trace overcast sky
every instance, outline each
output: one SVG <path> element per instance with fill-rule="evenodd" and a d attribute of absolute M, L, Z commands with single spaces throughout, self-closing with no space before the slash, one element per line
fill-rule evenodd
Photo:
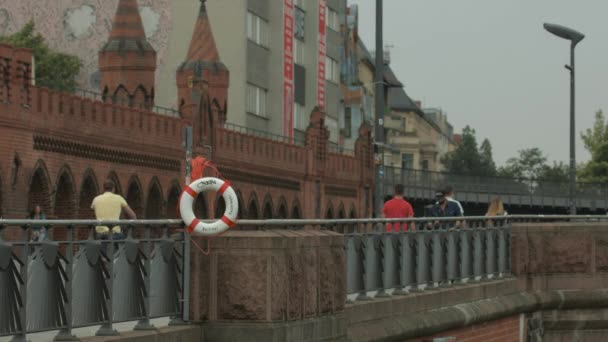
<path fill-rule="evenodd" d="M 567 162 L 569 157 L 569 74 L 563 66 L 569 62 L 569 43 L 544 31 L 542 23 L 550 22 L 568 26 L 584 33 L 587 37 L 576 47 L 577 95 L 577 163 L 590 159 L 580 140 L 580 132 L 592 125 L 594 112 L 598 109 L 608 110 L 608 1 L 603 0 L 384 0 L 384 43 L 394 45 L 391 49 L 391 65 L 410 97 L 423 101 L 423 107 L 442 107 L 458 132 L 467 124 L 476 129 L 478 141 L 488 136 L 492 143 L 496 162 L 500 165 L 519 150 L 528 147 L 540 147 L 550 159 Z M 370 50 L 375 49 L 375 0 L 348 0 L 359 5 L 359 34 Z"/>

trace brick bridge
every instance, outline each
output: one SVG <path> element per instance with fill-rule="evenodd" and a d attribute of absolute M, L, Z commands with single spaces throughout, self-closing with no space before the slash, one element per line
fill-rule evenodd
<path fill-rule="evenodd" d="M 241 218 L 327 218 L 365 217 L 371 214 L 373 179 L 373 162 L 370 127 L 362 124 L 354 151 L 345 152 L 330 149 L 324 111 L 314 110 L 303 142 L 254 131 L 226 123 L 229 114 L 226 107 L 229 72 L 219 59 L 203 1 L 194 30 L 190 48 L 176 74 L 179 111 L 154 111 L 154 74 L 156 66 L 156 53 L 147 42 L 135 0 L 120 0 L 108 42 L 98 53 L 103 94 L 94 97 L 62 93 L 34 86 L 32 51 L 0 44 L 0 135 L 3 142 L 0 148 L 0 218 L 23 218 L 34 205 L 39 204 L 50 219 L 93 218 L 89 205 L 106 178 L 113 180 L 140 218 L 176 218 L 177 201 L 185 172 L 185 150 L 182 144 L 182 128 L 193 126 L 193 154 L 210 158 L 233 184 L 238 194 Z M 223 211 L 223 199 L 201 194 L 196 203 L 197 215 L 201 218 L 213 218 Z"/>

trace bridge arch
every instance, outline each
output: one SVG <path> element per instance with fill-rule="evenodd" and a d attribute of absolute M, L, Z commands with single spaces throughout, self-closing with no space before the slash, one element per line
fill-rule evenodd
<path fill-rule="evenodd" d="M 51 211 L 51 200 L 50 196 L 51 182 L 45 163 L 39 159 L 35 166 L 29 183 L 28 198 L 28 211 L 33 210 L 36 205 L 40 205 L 42 211 L 48 215 Z"/>
<path fill-rule="evenodd" d="M 245 209 L 242 193 L 239 188 L 238 190 L 237 188 L 236 193 L 238 201 L 238 205 L 239 207 L 237 219 L 243 219 L 241 218 L 247 217 L 246 214 L 246 207 Z"/>
<path fill-rule="evenodd" d="M 82 179 L 80 187 L 78 205 L 78 219 L 94 219 L 94 212 L 91 208 L 92 201 L 99 192 L 99 187 L 96 176 L 94 172 L 90 167 L 84 173 Z"/>
<path fill-rule="evenodd" d="M 139 179 L 136 175 L 132 175 L 130 179 L 127 186 L 127 193 L 126 200 L 128 204 L 138 217 L 139 218 L 143 217 L 144 211 L 144 203 L 141 183 Z"/>
<path fill-rule="evenodd" d="M 340 219 L 345 219 L 346 217 L 345 209 L 344 206 L 343 202 L 340 202 L 338 209 L 338 214 L 337 218 Z"/>
<path fill-rule="evenodd" d="M 146 202 L 145 217 L 147 219 L 159 219 L 164 217 L 164 204 L 163 193 L 161 185 L 157 177 L 153 177 L 148 187 L 148 193 Z"/>
<path fill-rule="evenodd" d="M 214 217 L 216 219 L 221 219 L 224 214 L 226 207 L 225 201 L 223 197 L 224 196 L 216 196 L 216 198 L 214 208 L 215 208 Z"/>
<path fill-rule="evenodd" d="M 77 212 L 76 207 L 76 188 L 74 179 L 71 170 L 68 165 L 64 165 L 59 170 L 55 187 L 54 216 L 59 219 L 70 219 L 74 218 Z"/>
<path fill-rule="evenodd" d="M 110 171 L 104 181 L 105 183 L 105 180 L 109 180 L 113 182 L 115 187 L 115 193 L 119 195 L 122 195 L 123 193 L 121 184 L 120 179 L 116 173 L 115 171 Z"/>
<path fill-rule="evenodd" d="M 249 197 L 247 209 L 247 218 L 250 219 L 257 219 L 260 217 L 259 212 L 259 204 L 256 192 L 252 192 Z"/>
<path fill-rule="evenodd" d="M 354 204 L 351 204 L 350 212 L 349 217 L 350 219 L 354 219 L 357 218 L 356 210 Z"/>
<path fill-rule="evenodd" d="M 180 186 L 178 180 L 173 180 L 169 189 L 167 196 L 166 217 L 172 219 L 177 219 L 180 217 L 178 208 L 179 204 L 179 198 L 181 194 Z"/>
<path fill-rule="evenodd" d="M 302 218 L 301 210 L 301 206 L 298 199 L 295 199 L 292 206 L 291 218 L 294 219 L 298 219 Z"/>
<path fill-rule="evenodd" d="M 272 219 L 273 217 L 273 206 L 272 199 L 270 195 L 271 194 L 266 194 L 265 198 L 264 199 L 263 209 L 262 216 L 263 219 Z"/>
<path fill-rule="evenodd" d="M 333 206 L 331 202 L 332 201 L 328 202 L 326 209 L 326 213 L 325 218 L 328 219 L 333 219 L 334 217 L 334 211 Z"/>
<path fill-rule="evenodd" d="M 284 197 L 282 196 L 281 196 L 278 203 L 278 207 L 276 217 L 278 219 L 286 219 L 288 218 L 287 203 Z"/>
<path fill-rule="evenodd" d="M 209 218 L 208 211 L 207 199 L 205 194 L 206 193 L 202 192 L 198 194 L 198 195 L 195 202 L 194 207 L 196 217 L 202 220 L 203 219 L 207 219 Z"/>

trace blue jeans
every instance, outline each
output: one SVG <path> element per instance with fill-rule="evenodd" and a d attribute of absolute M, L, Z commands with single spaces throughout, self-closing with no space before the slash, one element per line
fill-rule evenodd
<path fill-rule="evenodd" d="M 32 230 L 32 236 L 31 241 L 41 241 L 46 240 L 47 231 L 45 227 L 33 227 Z"/>

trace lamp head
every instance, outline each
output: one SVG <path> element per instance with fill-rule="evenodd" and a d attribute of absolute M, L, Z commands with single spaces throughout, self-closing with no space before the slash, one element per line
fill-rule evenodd
<path fill-rule="evenodd" d="M 561 38 L 565 39 L 570 40 L 573 45 L 576 45 L 585 38 L 585 35 L 575 30 L 560 25 L 554 24 L 546 23 L 542 25 L 547 31 Z"/>

